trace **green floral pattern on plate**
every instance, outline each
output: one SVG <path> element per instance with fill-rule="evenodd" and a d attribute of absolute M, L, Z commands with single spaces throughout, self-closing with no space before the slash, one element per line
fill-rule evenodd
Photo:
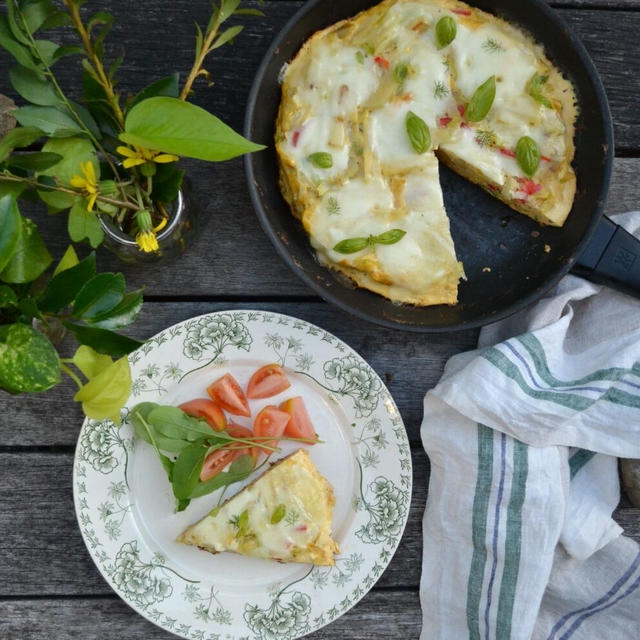
<path fill-rule="evenodd" d="M 398 545 L 407 519 L 411 493 L 411 458 L 405 430 L 393 400 L 372 368 L 345 344 L 322 329 L 299 319 L 263 311 L 233 311 L 209 314 L 180 323 L 154 336 L 129 357 L 133 373 L 132 395 L 122 414 L 123 425 L 120 429 L 110 421 L 85 420 L 79 437 L 74 468 L 74 497 L 79 526 L 93 560 L 117 593 L 143 616 L 179 636 L 193 640 L 285 640 L 297 638 L 330 623 L 357 603 L 383 573 Z M 344 552 L 333 567 L 312 567 L 305 575 L 286 584 L 273 583 L 268 589 L 241 598 L 229 595 L 220 584 L 189 579 L 139 531 L 131 510 L 135 498 L 128 485 L 128 468 L 135 444 L 127 419 L 129 408 L 139 401 L 156 401 L 191 373 L 212 365 L 244 358 L 280 364 L 313 382 L 338 404 L 351 425 L 351 451 L 357 470 L 359 487 L 351 498 L 351 523 L 340 542 Z"/>

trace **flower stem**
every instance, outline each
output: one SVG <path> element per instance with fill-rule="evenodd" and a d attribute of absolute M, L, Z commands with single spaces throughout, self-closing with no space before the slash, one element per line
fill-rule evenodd
<path fill-rule="evenodd" d="M 0 174 L 0 182 L 4 181 L 24 183 L 38 189 L 46 189 L 76 196 L 82 196 L 82 192 L 69 188 L 63 187 L 59 185 L 50 185 L 36 181 L 38 180 L 22 177 L 5 172 Z M 138 211 L 139 207 L 129 202 L 122 201 L 98 194 L 97 200 L 113 205 L 119 208 L 126 208 L 134 211 Z"/>
<path fill-rule="evenodd" d="M 34 57 L 38 60 L 45 70 L 45 74 L 49 79 L 53 85 L 59 97 L 83 131 L 89 138 L 93 144 L 103 155 L 117 178 L 119 176 L 117 168 L 111 160 L 109 156 L 98 140 L 89 129 L 72 105 L 57 81 L 56 77 L 50 67 L 40 53 L 35 40 L 28 27 L 23 14 L 19 7 L 15 8 L 22 22 L 25 34 L 29 41 L 29 45 Z"/>
<path fill-rule="evenodd" d="M 73 0 L 63 0 L 72 19 L 75 28 L 82 40 L 90 62 L 94 69 L 104 90 L 121 130 L 124 130 L 124 115 L 120 106 L 118 97 L 115 92 L 114 88 L 105 71 L 101 61 L 94 48 L 91 42 L 90 36 L 85 27 L 80 16 L 78 6 Z"/>
<path fill-rule="evenodd" d="M 68 367 L 61 361 L 61 368 L 77 385 L 79 389 L 82 388 L 83 384 L 79 377 Z"/>
<path fill-rule="evenodd" d="M 189 96 L 193 83 L 199 75 L 206 74 L 206 72 L 203 68 L 204 61 L 217 34 L 220 25 L 219 10 L 218 15 L 207 33 L 199 53 L 196 57 L 195 60 L 179 96 L 181 100 L 186 101 Z"/>

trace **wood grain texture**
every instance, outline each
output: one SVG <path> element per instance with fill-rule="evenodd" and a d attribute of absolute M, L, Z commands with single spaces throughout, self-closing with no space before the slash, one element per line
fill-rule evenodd
<path fill-rule="evenodd" d="M 136 614 L 117 598 L 110 597 L 87 600 L 76 599 L 36 600 L 18 600 L 0 603 L 0 639 L 5 640 L 59 640 L 83 639 L 118 640 L 137 638 L 148 640 L 175 640 L 175 636 L 157 627 Z M 395 592 L 371 592 L 350 611 L 326 627 L 305 637 L 311 640 L 387 640 L 401 638 L 412 639 L 418 638 L 421 626 L 418 592 Z M 212 627 L 210 631 L 224 634 L 225 629 Z"/>
<path fill-rule="evenodd" d="M 417 442 L 422 414 L 422 399 L 427 390 L 436 384 L 449 357 L 458 352 L 475 348 L 478 332 L 474 330 L 407 338 L 407 334 L 398 330 L 380 329 L 350 316 L 322 302 L 310 302 L 301 303 L 147 303 L 130 333 L 136 337 L 144 339 L 175 323 L 204 313 L 230 309 L 254 308 L 274 311 L 298 317 L 320 326 L 343 340 L 359 353 L 374 369 L 387 385 L 398 405 L 411 439 Z M 12 419 L 0 421 L 0 442 L 4 445 L 63 445 L 74 446 L 82 420 L 80 409 L 71 401 L 76 388 L 67 378 L 65 383 L 45 393 L 28 396 L 12 396 L 0 391 L 0 401 Z"/>
<path fill-rule="evenodd" d="M 0 600 L 7 596 L 69 596 L 75 594 L 102 595 L 111 593 L 111 589 L 99 574 L 84 546 L 75 518 L 72 494 L 72 454 L 22 453 L 2 453 L 0 457 L 0 486 L 8 488 L 0 505 L 0 531 L 4 532 L 0 540 Z M 426 501 L 429 470 L 428 460 L 422 448 L 415 448 L 412 453 L 413 465 L 413 493 L 408 523 L 396 555 L 375 586 L 409 589 L 418 588 L 422 550 L 422 517 Z M 621 507 L 613 515 L 628 535 L 640 542 L 640 508 Z"/>

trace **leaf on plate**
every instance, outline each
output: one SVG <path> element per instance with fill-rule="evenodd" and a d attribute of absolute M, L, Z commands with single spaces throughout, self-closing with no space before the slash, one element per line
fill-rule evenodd
<path fill-rule="evenodd" d="M 200 474 L 205 458 L 207 448 L 201 444 L 195 444 L 190 445 L 181 451 L 173 467 L 172 480 L 173 493 L 177 499 L 185 499 L 190 498 L 192 493 L 199 481 Z"/>

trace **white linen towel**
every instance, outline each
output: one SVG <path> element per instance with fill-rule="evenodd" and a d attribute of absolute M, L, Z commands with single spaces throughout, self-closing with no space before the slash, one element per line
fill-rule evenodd
<path fill-rule="evenodd" d="M 640 458 L 640 301 L 572 276 L 565 277 L 553 292 L 523 312 L 482 330 L 478 350 L 452 357 L 439 384 L 425 396 L 421 437 L 432 467 L 423 525 L 424 547 L 420 594 L 423 613 L 422 640 L 640 640 L 640 551 L 637 544 L 624 536 L 611 515 L 620 498 L 616 457 Z M 616 222 L 640 237 L 640 212 L 616 216 Z"/>

